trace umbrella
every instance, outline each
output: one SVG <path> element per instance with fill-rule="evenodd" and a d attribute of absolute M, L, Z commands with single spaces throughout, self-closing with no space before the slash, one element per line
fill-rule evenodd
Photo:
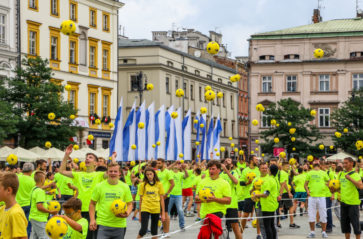
<path fill-rule="evenodd" d="M 0 156 L 1 158 L 4 157 L 6 158 L 11 150 L 12 150 L 12 148 L 5 146 L 1 148 L 0 149 Z"/>
<path fill-rule="evenodd" d="M 53 160 L 54 161 L 62 161 L 64 157 L 64 152 L 56 148 L 51 148 L 47 150 L 42 154 L 42 157 L 47 159 L 49 158 Z"/>
<path fill-rule="evenodd" d="M 13 149 L 5 154 L 3 154 L 0 158 L 0 160 L 5 160 L 8 155 L 10 154 L 14 154 L 18 157 L 18 161 L 25 162 L 33 162 L 40 158 L 41 158 L 41 156 L 37 154 L 23 148 L 19 147 Z"/>
<path fill-rule="evenodd" d="M 105 149 L 102 148 L 97 150 L 97 154 L 95 154 L 99 157 L 102 157 L 106 159 L 108 159 L 109 155 L 109 148 Z"/>
<path fill-rule="evenodd" d="M 354 160 L 357 160 L 357 158 L 345 152 L 341 152 L 336 154 L 335 154 L 331 156 L 326 159 L 328 161 L 334 161 L 339 160 L 343 161 L 344 159 L 345 158 L 350 157 Z"/>
<path fill-rule="evenodd" d="M 47 151 L 45 150 L 44 149 L 37 146 L 35 147 L 34 147 L 28 150 L 30 150 L 30 151 L 39 155 L 42 155 Z"/>

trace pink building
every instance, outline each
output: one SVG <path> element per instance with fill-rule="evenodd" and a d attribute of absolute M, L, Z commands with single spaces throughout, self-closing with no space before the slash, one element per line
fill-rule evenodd
<path fill-rule="evenodd" d="M 330 118 L 333 111 L 352 94 L 352 90 L 363 87 L 363 18 L 334 20 L 269 32 L 252 35 L 250 41 L 249 53 L 250 71 L 249 85 L 250 97 L 250 148 L 255 149 L 254 141 L 259 138 L 259 132 L 270 125 L 263 123 L 263 113 L 257 112 L 255 106 L 260 103 L 266 106 L 271 102 L 275 102 L 289 97 L 296 101 L 302 103 L 305 107 L 316 109 L 317 114 L 313 123 L 317 126 L 325 137 L 321 142 L 328 146 L 332 144 L 330 136 L 336 131 L 332 127 Z M 322 48 L 325 53 L 324 58 L 320 59 L 314 58 L 313 53 L 316 48 Z M 256 119 L 260 122 L 259 126 L 251 126 L 251 120 Z"/>

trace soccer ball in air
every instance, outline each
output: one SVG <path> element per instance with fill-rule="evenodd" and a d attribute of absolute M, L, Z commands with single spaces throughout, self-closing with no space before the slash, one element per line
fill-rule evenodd
<path fill-rule="evenodd" d="M 60 28 L 62 33 L 66 35 L 72 35 L 74 34 L 76 30 L 76 26 L 74 22 L 71 20 L 66 20 L 62 22 Z"/>
<path fill-rule="evenodd" d="M 45 229 L 48 236 L 52 239 L 56 239 L 63 238 L 66 234 L 68 229 L 68 225 L 64 219 L 60 217 L 55 217 L 57 216 L 53 217 L 47 222 Z"/>
<path fill-rule="evenodd" d="M 317 58 L 322 58 L 324 55 L 324 51 L 320 48 L 316 49 L 314 51 L 314 57 Z"/>
<path fill-rule="evenodd" d="M 212 55 L 214 55 L 218 53 L 220 48 L 219 44 L 217 42 L 213 41 L 212 41 L 207 44 L 207 48 L 206 48 L 208 53 Z"/>

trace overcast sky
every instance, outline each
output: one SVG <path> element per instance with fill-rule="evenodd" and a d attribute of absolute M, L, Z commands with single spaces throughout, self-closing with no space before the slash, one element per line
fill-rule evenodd
<path fill-rule="evenodd" d="M 130 38 L 142 38 L 151 39 L 151 31 L 163 31 L 172 30 L 174 25 L 174 30 L 185 28 L 192 28 L 208 35 L 210 30 L 214 30 L 223 34 L 223 43 L 227 45 L 227 49 L 232 52 L 232 56 L 244 56 L 248 54 L 248 44 L 247 40 L 251 34 L 287 28 L 301 25 L 310 24 L 314 8 L 317 8 L 318 0 L 205 0 L 120 0 L 126 4 L 119 12 L 120 18 L 120 23 L 125 29 L 125 35 Z M 324 21 L 334 19 L 350 18 L 355 17 L 356 0 L 323 0 L 322 3 L 323 8 L 321 14 Z M 359 0 L 360 8 L 363 8 L 363 0 Z"/>

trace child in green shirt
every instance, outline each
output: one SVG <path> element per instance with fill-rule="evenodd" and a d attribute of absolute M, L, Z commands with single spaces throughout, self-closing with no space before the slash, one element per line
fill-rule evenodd
<path fill-rule="evenodd" d="M 66 201 L 62 206 L 65 213 L 65 215 L 61 215 L 62 218 L 65 219 L 69 226 L 69 228 L 66 235 L 63 239 L 85 239 L 87 238 L 88 226 L 88 221 L 84 218 L 82 218 L 81 212 L 82 204 L 81 200 L 77 198 L 73 197 Z"/>

